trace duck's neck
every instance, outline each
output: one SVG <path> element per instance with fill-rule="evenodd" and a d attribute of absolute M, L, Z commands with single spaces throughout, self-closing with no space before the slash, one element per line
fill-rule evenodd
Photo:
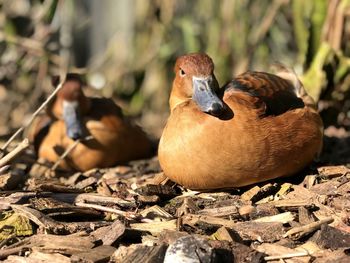
<path fill-rule="evenodd" d="M 180 92 L 181 90 L 181 89 L 174 81 L 173 85 L 169 100 L 169 105 L 171 113 L 178 105 L 190 100 L 192 99 Z"/>
<path fill-rule="evenodd" d="M 174 96 L 171 96 L 169 100 L 170 111 L 172 112 L 178 105 L 190 100 L 191 99 L 180 99 Z"/>

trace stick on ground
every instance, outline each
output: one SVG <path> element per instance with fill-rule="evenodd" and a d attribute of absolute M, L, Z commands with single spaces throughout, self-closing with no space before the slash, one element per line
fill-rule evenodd
<path fill-rule="evenodd" d="M 2 167 L 7 164 L 13 159 L 17 156 L 27 148 L 29 147 L 29 141 L 26 137 L 22 142 L 17 145 L 15 149 L 14 149 L 2 158 L 0 160 L 0 167 Z"/>

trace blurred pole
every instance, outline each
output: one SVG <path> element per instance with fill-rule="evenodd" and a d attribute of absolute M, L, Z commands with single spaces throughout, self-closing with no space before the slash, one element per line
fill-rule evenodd
<path fill-rule="evenodd" d="M 71 63 L 70 58 L 70 51 L 72 44 L 73 19 L 74 9 L 74 5 L 72 0 L 64 0 L 61 4 L 59 11 L 59 17 L 61 22 L 59 38 L 60 46 L 61 46 L 60 53 L 61 62 L 60 73 L 60 78 L 61 80 L 65 79 L 65 76 L 68 71 L 69 67 Z"/>
<path fill-rule="evenodd" d="M 129 58 L 128 53 L 132 45 L 132 41 L 134 30 L 134 10 L 135 0 L 106 0 L 102 1 L 98 0 L 89 0 L 88 2 L 90 6 L 92 20 L 91 25 L 90 44 L 91 42 L 91 58 L 103 54 L 112 38 L 115 43 L 115 49 L 121 52 L 115 52 L 117 56 L 115 59 L 127 60 Z M 122 61 L 116 61 L 117 64 Z"/>

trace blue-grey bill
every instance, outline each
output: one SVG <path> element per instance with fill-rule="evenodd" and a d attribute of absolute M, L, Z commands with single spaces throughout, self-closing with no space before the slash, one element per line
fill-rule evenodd
<path fill-rule="evenodd" d="M 192 98 L 197 104 L 202 111 L 216 116 L 220 115 L 224 109 L 224 105 L 223 101 L 219 98 L 215 92 L 216 87 L 215 86 L 217 82 L 214 82 L 212 78 L 205 78 L 193 77 L 193 94 Z"/>
<path fill-rule="evenodd" d="M 64 101 L 63 104 L 63 118 L 65 122 L 67 136 L 74 140 L 75 140 L 79 139 L 83 137 L 83 130 L 82 123 L 81 123 L 79 110 L 78 103 L 75 101 L 72 102 L 68 101 Z"/>

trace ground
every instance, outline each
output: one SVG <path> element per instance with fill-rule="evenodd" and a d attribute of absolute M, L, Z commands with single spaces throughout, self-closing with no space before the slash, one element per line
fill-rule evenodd
<path fill-rule="evenodd" d="M 219 262 L 349 262 L 350 249 L 350 169 L 346 166 L 350 161 L 350 141 L 346 130 L 330 126 L 325 131 L 324 150 L 319 160 L 298 175 L 237 189 L 201 193 L 182 188 L 164 177 L 156 157 L 146 160 L 135 161 L 108 169 L 96 169 L 83 173 L 48 170 L 46 166 L 37 162 L 32 149 L 28 149 L 14 161 L 9 168 L 3 169 L 0 182 L 1 191 L 0 204 L 2 208 L 0 239 L 0 258 L 6 262 L 37 262 L 41 260 L 49 262 L 132 262 L 141 261 L 149 262 Z"/>

